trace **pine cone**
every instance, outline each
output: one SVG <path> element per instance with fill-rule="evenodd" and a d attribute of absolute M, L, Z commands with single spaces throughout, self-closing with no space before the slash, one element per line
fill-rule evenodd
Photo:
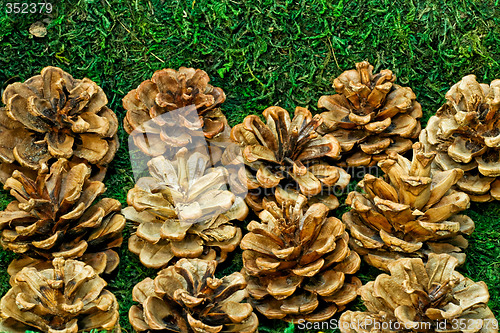
<path fill-rule="evenodd" d="M 6 107 L 0 109 L 0 158 L 2 171 L 0 180 L 4 183 L 14 170 L 23 168 L 37 170 L 51 159 L 64 158 L 72 160 L 76 163 L 85 162 L 98 166 L 101 172 L 98 178 L 102 180 L 107 164 L 111 162 L 119 146 L 117 134 L 118 122 L 116 115 L 105 105 L 109 102 L 104 92 L 96 83 L 86 78 L 78 80 L 57 67 L 46 67 L 41 71 L 41 75 L 34 76 L 23 83 L 17 82 L 8 86 L 3 93 L 2 99 Z"/>
<path fill-rule="evenodd" d="M 257 332 L 258 320 L 250 304 L 241 303 L 247 296 L 245 280 L 241 273 L 236 272 L 220 279 L 215 277 L 216 261 L 195 259 L 181 259 L 174 265 L 160 271 L 154 280 L 147 278 L 135 286 L 133 290 L 133 300 L 141 304 L 132 306 L 129 312 L 129 320 L 134 329 L 139 332 L 149 332 L 160 331 L 164 332 L 203 333 L 212 333 L 216 332 L 225 333 L 233 332 L 246 333 Z"/>
<path fill-rule="evenodd" d="M 247 290 L 252 298 L 251 302 L 254 308 L 269 318 L 296 322 L 301 319 L 309 321 L 323 321 L 329 319 L 338 311 L 342 311 L 347 304 L 356 298 L 356 291 L 361 285 L 360 280 L 352 275 L 358 271 L 361 260 L 356 252 L 351 252 L 348 246 L 348 235 L 342 222 L 334 217 L 327 217 L 329 210 L 324 204 L 316 203 L 309 206 L 305 196 L 296 193 L 294 201 L 293 194 L 276 196 L 277 202 L 271 201 L 265 202 L 265 209 L 259 213 L 260 222 L 253 221 L 248 224 L 249 233 L 244 236 L 241 242 L 243 253 L 244 273 L 248 282 Z M 287 198 L 285 202 L 280 201 L 281 196 Z"/>
<path fill-rule="evenodd" d="M 1 316 L 3 320 L 0 326 L 0 330 L 8 332 L 22 332 L 35 329 L 50 333 L 75 333 L 84 331 L 89 332 L 93 329 L 120 332 L 119 323 L 118 303 L 114 295 L 103 288 L 108 284 L 89 266 L 79 261 L 56 258 L 49 269 L 39 270 L 34 267 L 26 267 L 16 275 L 11 283 L 12 287 L 1 300 L 0 305 Z"/>
<path fill-rule="evenodd" d="M 297 188 L 303 195 L 316 198 L 325 204 L 331 209 L 335 209 L 339 204 L 337 198 L 331 192 L 336 188 L 345 188 L 349 183 L 350 175 L 342 169 L 328 164 L 324 157 L 338 158 L 340 151 L 340 146 L 337 140 L 331 135 L 319 135 L 316 130 L 323 120 L 318 116 L 312 117 L 311 112 L 304 108 L 297 107 L 292 121 L 288 112 L 282 108 L 274 106 L 264 110 L 263 115 L 266 120 L 266 124 L 262 122 L 258 116 L 254 115 L 247 116 L 242 124 L 236 125 L 231 132 L 231 139 L 240 145 L 246 170 L 240 177 L 242 182 L 247 184 L 249 191 L 247 202 L 253 210 L 258 211 L 263 209 L 262 199 L 272 192 L 278 186 L 286 189 Z"/>
<path fill-rule="evenodd" d="M 439 169 L 444 170 L 459 168 L 465 170 L 465 175 L 457 184 L 459 189 L 469 194 L 472 200 L 482 202 L 493 200 L 500 200 L 500 79 L 492 81 L 490 85 L 477 83 L 475 75 L 467 75 L 450 89 L 445 96 L 447 100 L 441 107 L 434 116 L 429 119 L 426 129 L 422 131 L 420 138 L 428 151 L 437 151 L 435 163 Z"/>
<path fill-rule="evenodd" d="M 498 329 L 493 324 L 495 317 L 487 305 L 489 298 L 488 286 L 483 282 L 476 283 L 455 271 L 457 259 L 445 254 L 430 254 L 426 265 L 418 258 L 403 258 L 389 264 L 390 275 L 382 274 L 372 281 L 360 288 L 358 292 L 361 296 L 367 309 L 366 313 L 346 311 L 340 318 L 339 326 L 342 333 L 358 333 L 423 332 L 460 332 L 498 333 Z"/>
<path fill-rule="evenodd" d="M 449 190 L 463 175 L 462 169 L 453 169 L 446 171 L 438 171 L 431 175 L 431 165 L 436 153 L 423 153 L 422 143 L 414 143 L 414 156 L 411 162 L 400 155 L 390 154 L 389 158 L 378 163 L 385 175 L 384 179 L 367 174 L 358 185 L 364 190 L 364 194 L 354 191 L 349 194 L 346 202 L 353 209 L 343 215 L 343 220 L 351 234 L 351 247 L 361 255 L 372 266 L 385 270 L 390 262 L 403 257 L 412 257 L 425 258 L 430 253 L 448 253 L 454 256 L 463 264 L 466 256 L 461 250 L 467 248 L 468 242 L 462 235 L 471 234 L 474 229 L 474 222 L 468 216 L 456 214 L 469 207 L 470 201 L 467 193 Z"/>
<path fill-rule="evenodd" d="M 413 139 L 417 138 L 421 129 L 419 118 L 422 118 L 422 111 L 414 93 L 409 87 L 402 87 L 393 83 L 397 77 L 389 70 L 383 70 L 379 73 L 372 75 L 373 66 L 365 61 L 356 64 L 356 70 L 347 70 L 334 80 L 333 86 L 338 94 L 329 96 L 322 96 L 318 102 L 318 108 L 328 110 L 320 114 L 324 121 L 318 130 L 321 133 L 331 133 L 340 143 L 342 150 L 341 166 L 370 166 L 387 157 L 389 152 L 403 153 L 411 149 Z"/>
<path fill-rule="evenodd" d="M 128 207 L 123 210 L 126 218 L 138 224 L 137 231 L 129 240 L 129 250 L 139 255 L 142 263 L 147 267 L 156 268 L 163 268 L 174 258 L 197 258 L 225 260 L 227 253 L 233 251 L 238 245 L 242 236 L 241 229 L 230 224 L 232 219 L 243 220 L 249 211 L 243 200 L 238 198 L 225 188 L 228 171 L 222 167 L 209 169 L 209 157 L 198 152 L 188 154 L 187 149 L 183 148 L 176 154 L 176 159 L 172 162 L 161 156 L 153 158 L 148 164 L 151 177 L 142 177 L 128 194 Z"/>
<path fill-rule="evenodd" d="M 222 89 L 209 84 L 210 79 L 205 71 L 198 69 L 181 67 L 178 71 L 171 69 L 164 69 L 155 72 L 152 78 L 141 83 L 138 88 L 130 91 L 123 99 L 123 106 L 127 111 L 124 121 L 124 127 L 128 134 L 132 134 L 135 145 L 148 155 L 157 156 L 167 154 L 170 158 L 181 147 L 185 147 L 194 140 L 198 133 L 198 129 L 203 128 L 204 139 L 215 140 L 223 134 L 224 130 L 230 130 L 226 119 L 219 107 L 225 100 L 225 95 Z M 167 117 L 167 113 L 179 109 L 179 117 Z M 191 113 L 200 115 L 198 119 L 192 119 Z"/>
<path fill-rule="evenodd" d="M 9 268 L 9 272 L 13 275 L 27 265 L 34 265 L 39 268 L 46 267 L 47 260 L 58 257 L 69 259 L 81 259 L 94 267 L 98 273 L 104 272 L 109 273 L 115 269 L 120 261 L 118 255 L 113 249 L 122 245 L 122 231 L 125 225 L 125 218 L 119 214 L 121 206 L 117 200 L 106 198 L 91 206 L 97 197 L 106 191 L 104 184 L 98 181 L 89 181 L 90 168 L 82 163 L 70 169 L 68 160 L 60 159 L 51 166 L 50 172 L 43 166 L 36 180 L 32 180 L 18 171 L 14 172 L 13 176 L 6 181 L 5 187 L 17 200 L 11 202 L 4 211 L 0 212 L 0 240 L 4 248 L 26 256 L 14 261 Z"/>

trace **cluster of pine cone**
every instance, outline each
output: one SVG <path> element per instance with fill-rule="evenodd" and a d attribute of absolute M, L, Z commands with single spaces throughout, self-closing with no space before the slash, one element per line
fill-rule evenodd
<path fill-rule="evenodd" d="M 96 200 L 105 190 L 102 180 L 118 146 L 116 116 L 106 105 L 108 100 L 102 89 L 89 79 L 76 80 L 58 68 L 50 67 L 25 82 L 9 85 L 2 96 L 5 107 L 0 109 L 0 179 L 16 198 L 0 215 L 0 240 L 4 248 L 23 255 L 9 266 L 12 289 L 0 300 L 1 327 L 10 332 L 36 328 L 44 332 L 79 332 L 94 329 L 119 331 L 117 302 L 102 277 L 116 270 L 126 220 L 136 227 L 127 244 L 144 266 L 158 270 L 156 277 L 143 280 L 131 291 L 135 304 L 129 310 L 129 322 L 137 332 L 258 332 L 258 313 L 267 318 L 291 322 L 328 320 L 339 312 L 341 332 L 393 332 L 376 328 L 387 320 L 405 326 L 404 332 L 419 332 L 423 324 L 437 332 L 437 323 L 448 321 L 445 332 L 463 332 L 452 325 L 454 320 L 475 321 L 466 332 L 499 332 L 481 324 L 494 315 L 487 305 L 490 296 L 485 282 L 476 283 L 454 270 L 466 261 L 467 238 L 474 230 L 474 221 L 463 213 L 473 201 L 500 200 L 500 80 L 480 85 L 472 75 L 465 77 L 448 91 L 445 104 L 430 119 L 425 130 L 421 128 L 422 109 L 410 87 L 400 87 L 390 69 L 373 74 L 373 66 L 363 61 L 333 80 L 336 94 L 319 98 L 320 113 L 313 116 L 307 108 L 297 107 L 293 114 L 275 105 L 231 128 L 220 108 L 226 97 L 222 89 L 209 84 L 210 78 L 203 70 L 186 68 L 160 70 L 122 98 L 126 114 L 123 124 L 132 144 L 131 154 L 139 152 L 147 160 L 127 198 L 128 207 L 122 210 L 119 201 L 107 198 Z M 339 194 L 346 190 L 351 180 L 349 168 L 380 167 L 382 177 L 366 173 L 358 185 L 362 191 L 350 191 L 345 202 L 351 209 L 339 219 L 335 217 Z M 242 250 L 243 269 L 223 277 L 217 269 L 238 247 Z M 386 272 L 364 286 L 357 276 L 362 261 Z M 359 294 L 367 308 L 365 312 L 344 311 Z M 254 220 L 242 226 L 249 213 Z M 404 156 L 412 150 L 414 158 Z"/>
<path fill-rule="evenodd" d="M 45 332 L 75 332 L 96 330 L 120 330 L 117 298 L 105 288 L 107 284 L 103 277 L 113 272 L 119 264 L 119 256 L 116 251 L 123 242 L 122 232 L 126 223 L 119 200 L 99 197 L 107 191 L 103 181 L 107 166 L 113 159 L 119 145 L 117 134 L 118 120 L 114 112 L 107 107 L 108 100 L 102 89 L 90 79 L 76 79 L 59 68 L 46 67 L 37 75 L 24 82 L 11 84 L 5 90 L 2 97 L 5 107 L 0 108 L 0 180 L 15 199 L 0 214 L 0 241 L 4 249 L 20 254 L 8 267 L 11 288 L 0 302 L 0 332 L 23 332 L 36 329 Z"/>

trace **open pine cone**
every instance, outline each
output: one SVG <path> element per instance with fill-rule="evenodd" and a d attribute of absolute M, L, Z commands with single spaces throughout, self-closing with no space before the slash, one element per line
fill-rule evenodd
<path fill-rule="evenodd" d="M 80 261 L 57 258 L 53 262 L 50 268 L 39 270 L 34 267 L 26 267 L 17 274 L 11 282 L 12 287 L 0 301 L 0 313 L 2 320 L 0 324 L 0 330 L 11 333 L 19 333 L 35 329 L 50 333 L 66 333 L 89 332 L 93 329 L 120 332 L 118 305 L 116 298 L 112 293 L 104 289 L 107 284 L 91 267 Z"/>
<path fill-rule="evenodd" d="M 128 192 L 128 201 L 129 206 L 122 211 L 127 219 L 134 222 L 138 225 L 136 233 L 129 239 L 129 250 L 139 255 L 142 263 L 147 267 L 156 268 L 164 267 L 174 258 L 197 258 L 225 260 L 227 253 L 233 251 L 238 245 L 242 236 L 241 229 L 231 224 L 234 219 L 244 220 L 249 210 L 243 201 L 225 188 L 228 171 L 223 167 L 209 168 L 209 156 L 196 152 L 189 154 L 184 147 L 176 155 L 176 159 L 172 162 L 161 156 L 153 158 L 148 164 L 151 177 L 140 178 L 135 187 Z"/>
<path fill-rule="evenodd" d="M 96 83 L 87 78 L 75 79 L 58 67 L 46 67 L 41 71 L 41 75 L 34 76 L 23 83 L 17 82 L 8 86 L 3 93 L 2 99 L 6 107 L 0 109 L 0 181 L 4 183 L 14 170 L 39 170 L 43 164 L 54 158 L 64 158 L 77 162 L 86 162 L 99 167 L 101 173 L 98 177 L 102 180 L 107 164 L 111 162 L 119 146 L 117 134 L 118 122 L 116 115 L 105 105 L 109 102 L 104 92 Z"/>
<path fill-rule="evenodd" d="M 89 180 L 90 168 L 83 163 L 70 168 L 67 160 L 61 159 L 52 164 L 50 171 L 43 167 L 35 181 L 16 170 L 11 178 L 7 180 L 5 186 L 16 199 L 9 204 L 5 211 L 0 212 L 0 240 L 4 248 L 26 256 L 22 259 L 14 260 L 8 271 L 13 275 L 27 265 L 43 266 L 47 261 L 57 257 L 68 259 L 80 259 L 93 266 L 98 273 L 104 272 L 109 273 L 117 267 L 119 262 L 119 256 L 113 249 L 122 245 L 122 231 L 125 225 L 125 219 L 120 213 L 121 205 L 117 200 L 105 198 L 92 205 L 96 198 L 105 191 L 104 183 Z"/>
<path fill-rule="evenodd" d="M 173 153 L 192 142 L 197 134 L 197 129 L 202 128 L 204 137 L 209 140 L 217 140 L 229 127 L 226 119 L 219 107 L 225 100 L 225 95 L 222 89 L 209 84 L 210 79 L 205 71 L 198 69 L 181 67 L 178 71 L 171 69 L 164 69 L 155 72 L 152 78 L 141 83 L 138 88 L 130 91 L 123 99 L 123 106 L 127 111 L 124 121 L 124 127 L 128 134 L 132 134 L 135 145 L 148 155 L 155 156 L 168 154 L 172 147 L 176 148 Z M 167 113 L 179 109 L 179 117 L 168 117 Z M 194 119 L 190 116 L 193 111 L 199 115 L 199 119 Z"/>
<path fill-rule="evenodd" d="M 490 85 L 477 83 L 475 75 L 468 75 L 463 78 L 446 93 L 446 103 L 442 105 L 435 115 L 430 118 L 426 128 L 422 132 L 420 138 L 428 151 L 437 151 L 435 163 L 439 169 L 444 170 L 459 168 L 465 170 L 465 175 L 457 184 L 458 188 L 470 195 L 471 200 L 481 202 L 493 200 L 500 200 L 500 79 L 492 81 Z"/>
<path fill-rule="evenodd" d="M 160 271 L 154 280 L 147 278 L 135 286 L 133 290 L 133 300 L 141 304 L 132 306 L 129 312 L 129 321 L 137 332 L 152 332 L 213 333 L 217 332 L 224 333 L 234 332 L 243 333 L 252 333 L 257 331 L 258 325 L 258 320 L 250 304 L 241 302 L 247 297 L 246 282 L 242 274 L 237 272 L 219 279 L 214 276 L 217 263 L 211 260 L 189 259 L 181 259 L 174 265 Z"/>
<path fill-rule="evenodd" d="M 379 161 L 387 157 L 389 152 L 403 153 L 411 149 L 413 139 L 418 138 L 421 128 L 419 119 L 422 115 L 422 111 L 414 93 L 409 87 L 402 87 L 393 83 L 397 77 L 389 70 L 383 70 L 376 74 L 372 74 L 373 68 L 366 60 L 356 64 L 356 69 L 346 71 L 334 80 L 333 86 L 338 94 L 321 97 L 318 102 L 318 108 L 328 110 L 320 114 L 324 121 L 318 130 L 321 133 L 331 133 L 340 143 L 342 150 L 341 166 L 362 166 L 375 165 Z"/>
<path fill-rule="evenodd" d="M 262 112 L 267 123 L 262 122 L 258 116 L 254 115 L 247 116 L 242 123 L 235 126 L 231 132 L 231 139 L 241 146 L 243 159 L 246 168 L 240 177 L 242 182 L 247 184 L 249 191 L 246 201 L 253 210 L 258 211 L 263 209 L 262 201 L 266 194 L 272 194 L 273 190 L 277 187 L 288 189 L 297 188 L 304 196 L 313 197 L 327 205 L 331 209 L 335 209 L 339 204 L 335 195 L 331 193 L 336 188 L 345 188 L 349 183 L 350 175 L 342 169 L 329 164 L 325 157 L 335 159 L 339 157 L 340 151 L 340 146 L 337 140 L 331 135 L 320 135 L 316 130 L 323 120 L 318 116 L 312 117 L 310 111 L 301 107 L 296 108 L 293 119 L 290 119 L 289 113 L 284 109 L 273 105 Z M 265 192 L 270 189 L 270 193 Z"/>
<path fill-rule="evenodd" d="M 494 326 L 495 317 L 487 305 L 489 298 L 488 286 L 483 282 L 476 283 L 455 271 L 457 259 L 445 254 L 430 254 L 428 262 L 424 264 L 420 258 L 403 258 L 389 264 L 390 275 L 382 274 L 372 281 L 360 288 L 358 292 L 361 296 L 367 309 L 365 312 L 357 312 L 347 311 L 340 318 L 339 326 L 342 333 L 360 333 L 421 332 L 478 333 L 498 333 L 498 329 Z"/>
<path fill-rule="evenodd" d="M 264 210 L 259 213 L 260 222 L 253 221 L 248 224 L 249 233 L 244 236 L 241 242 L 243 253 L 244 273 L 248 282 L 247 289 L 251 297 L 251 302 L 254 308 L 269 318 L 296 322 L 301 319 L 309 321 L 323 321 L 332 317 L 336 312 L 344 309 L 345 305 L 356 298 L 356 291 L 361 285 L 361 281 L 352 275 L 358 271 L 361 261 L 359 255 L 348 248 L 349 237 L 342 222 L 334 217 L 327 217 L 329 210 L 324 204 L 316 203 L 309 206 L 305 196 L 288 192 L 287 195 L 276 195 L 277 201 L 266 201 Z M 286 202 L 279 199 L 286 198 Z"/>
<path fill-rule="evenodd" d="M 446 253 L 455 256 L 462 265 L 465 260 L 465 254 L 461 251 L 468 246 L 468 241 L 461 235 L 470 235 L 474 229 L 474 222 L 468 216 L 456 214 L 469 208 L 470 200 L 466 193 L 449 189 L 464 175 L 460 168 L 431 173 L 431 165 L 436 153 L 423 153 L 422 143 L 414 143 L 414 158 L 411 162 L 398 154 L 390 154 L 388 159 L 378 163 L 385 175 L 384 179 L 367 174 L 358 185 L 364 190 L 364 194 L 354 191 L 349 194 L 346 202 L 353 209 L 343 215 L 343 220 L 350 232 L 351 247 L 364 257 L 369 264 L 385 271 L 389 263 L 403 257 L 420 257 L 425 259 L 429 253 Z"/>

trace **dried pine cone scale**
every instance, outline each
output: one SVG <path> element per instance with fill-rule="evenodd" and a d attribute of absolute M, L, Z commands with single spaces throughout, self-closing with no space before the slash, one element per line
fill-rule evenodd
<path fill-rule="evenodd" d="M 265 202 L 265 209 L 259 213 L 260 222 L 252 221 L 248 226 L 249 233 L 242 240 L 244 272 L 248 281 L 247 290 L 252 298 L 251 302 L 254 307 L 268 318 L 295 321 L 302 319 L 317 321 L 327 320 L 347 304 L 356 298 L 356 290 L 362 284 L 353 274 L 360 268 L 360 256 L 348 249 L 348 236 L 341 221 L 335 218 L 327 216 L 329 210 L 324 204 L 318 203 L 308 206 L 306 197 L 296 193 L 282 193 L 276 198 L 288 198 L 285 202 Z"/>
<path fill-rule="evenodd" d="M 389 152 L 403 153 L 412 148 L 412 139 L 418 138 L 421 128 L 419 119 L 422 115 L 421 105 L 415 100 L 416 96 L 410 88 L 397 85 L 393 83 L 396 78 L 390 70 L 383 70 L 379 73 L 372 74 L 373 66 L 366 62 L 356 63 L 356 69 L 344 72 L 334 80 L 334 87 L 337 91 L 337 95 L 323 96 L 318 100 L 318 109 L 328 110 L 320 114 L 324 121 L 317 131 L 321 133 L 331 133 L 340 143 L 342 150 L 342 158 L 341 163 L 350 166 L 358 166 L 373 165 L 387 156 Z"/>
<path fill-rule="evenodd" d="M 238 245 L 242 236 L 241 229 L 231 224 L 231 220 L 244 219 L 248 213 L 248 209 L 242 200 L 226 189 L 227 170 L 223 167 L 209 168 L 209 157 L 199 152 L 188 153 L 187 148 L 183 148 L 177 153 L 174 161 L 170 161 L 161 156 L 154 158 L 148 163 L 151 177 L 142 177 L 128 194 L 128 207 L 122 211 L 127 219 L 137 224 L 137 231 L 129 240 L 129 249 L 140 256 L 141 262 L 148 267 L 159 268 L 164 267 L 175 258 L 202 258 L 224 260 L 228 252 L 232 252 Z"/>
<path fill-rule="evenodd" d="M 307 109 L 297 107 L 292 120 L 287 111 L 279 107 L 266 108 L 263 113 L 266 123 L 256 116 L 247 116 L 242 124 L 236 125 L 231 132 L 231 139 L 240 145 L 244 162 L 246 166 L 244 174 L 240 175 L 241 181 L 247 184 L 249 191 L 247 202 L 256 211 L 262 210 L 262 196 L 255 192 L 265 192 L 265 188 L 272 190 L 277 187 L 288 187 L 295 184 L 302 194 L 310 197 L 314 196 L 332 209 L 338 207 L 338 200 L 327 191 L 336 187 L 344 188 L 349 182 L 350 176 L 342 169 L 329 164 L 321 158 L 327 157 L 336 159 L 341 151 L 338 141 L 331 135 L 320 136 L 316 130 L 322 121 L 320 117 L 313 117 Z"/>
<path fill-rule="evenodd" d="M 344 214 L 343 219 L 351 235 L 350 242 L 352 248 L 365 257 L 368 263 L 378 268 L 386 270 L 389 262 L 404 257 L 416 257 L 425 258 L 430 252 L 447 253 L 457 257 L 460 263 L 464 262 L 465 254 L 461 251 L 469 245 L 463 236 L 471 233 L 474 229 L 474 222 L 467 216 L 457 214 L 468 208 L 470 200 L 467 194 L 449 189 L 463 176 L 463 171 L 459 169 L 431 173 L 431 166 L 436 153 L 423 153 L 421 144 L 417 143 L 414 147 L 414 157 L 411 162 L 400 155 L 393 155 L 378 164 L 386 175 L 385 180 L 367 174 L 359 185 L 366 193 L 352 192 L 348 195 L 346 202 L 353 210 Z"/>
<path fill-rule="evenodd" d="M 500 175 L 500 80 L 493 80 L 490 85 L 478 83 L 474 75 L 467 75 L 450 89 L 445 96 L 447 101 L 429 120 L 427 127 L 420 135 L 420 139 L 429 151 L 437 151 L 438 155 L 435 162 L 436 166 L 442 170 L 448 170 L 454 168 L 462 168 L 465 172 L 463 179 L 457 183 L 457 187 L 469 194 L 472 200 L 481 202 L 500 199 L 500 183 L 497 179 Z"/>
<path fill-rule="evenodd" d="M 245 290 L 246 282 L 242 274 L 238 273 L 233 273 L 220 279 L 214 277 L 214 273 L 217 265 L 215 261 L 195 259 L 181 259 L 174 265 L 160 271 L 154 280 L 147 278 L 135 286 L 133 290 L 133 300 L 141 304 L 132 306 L 129 312 L 129 319 L 134 329 L 140 332 L 146 331 L 191 332 L 207 333 L 224 332 L 240 332 L 251 333 L 257 331 L 258 320 L 250 304 L 241 303 L 247 295 Z"/>
<path fill-rule="evenodd" d="M 23 254 L 28 257 L 13 261 L 8 270 L 13 275 L 25 265 L 44 265 L 44 261 L 56 257 L 71 258 L 82 258 L 88 262 L 92 262 L 98 272 L 110 272 L 118 266 L 119 258 L 113 249 L 120 246 L 122 241 L 122 231 L 125 225 L 125 218 L 119 213 L 121 206 L 117 200 L 105 198 L 92 205 L 97 197 L 105 191 L 105 185 L 98 181 L 89 181 L 90 168 L 84 164 L 79 164 L 71 168 L 68 160 L 60 159 L 52 165 L 50 171 L 43 168 L 35 181 L 16 170 L 12 177 L 7 180 L 5 186 L 16 199 L 0 214 L 1 243 L 4 248 Z"/>
<path fill-rule="evenodd" d="M 348 311 L 341 316 L 339 325 L 342 333 L 371 332 L 394 332 L 394 327 L 400 332 L 462 332 L 495 333 L 499 330 L 486 323 L 486 320 L 494 320 L 494 315 L 487 305 L 489 298 L 488 288 L 484 282 L 475 283 L 454 270 L 458 263 L 457 259 L 446 254 L 430 254 L 428 262 L 424 264 L 420 258 L 404 258 L 393 262 L 388 266 L 390 274 L 381 274 L 374 280 L 359 288 L 359 292 L 367 309 L 364 313 Z M 454 323 L 466 323 L 468 327 L 464 329 Z M 392 328 L 379 328 L 383 322 L 387 327 L 390 322 Z"/>
<path fill-rule="evenodd" d="M 2 319 L 1 328 L 9 332 L 21 332 L 35 328 L 44 332 L 55 333 L 59 332 L 74 333 L 93 330 L 93 329 L 120 332 L 119 323 L 118 303 L 114 295 L 105 289 L 106 283 L 91 267 L 79 261 L 59 258 L 53 260 L 49 268 L 39 269 L 32 267 L 27 267 L 17 273 L 11 281 L 12 287 L 2 299 L 0 303 L 0 312 Z"/>
<path fill-rule="evenodd" d="M 79 160 L 98 165 L 102 170 L 111 162 L 118 148 L 118 139 L 116 135 L 118 127 L 118 121 L 116 116 L 106 105 L 108 101 L 102 89 L 94 82 L 86 78 L 81 80 L 75 79 L 59 68 L 53 67 L 45 67 L 40 74 L 22 83 L 15 83 L 8 86 L 3 94 L 2 99 L 6 107 L 0 109 L 0 134 L 2 138 L 15 134 L 14 138 L 3 141 L 0 151 L 0 158 L 4 164 L 4 169 L 19 169 L 23 167 L 34 170 L 39 170 L 43 164 L 53 158 L 64 158 L 74 160 L 77 164 Z M 1 181 L 5 182 L 6 178 Z"/>

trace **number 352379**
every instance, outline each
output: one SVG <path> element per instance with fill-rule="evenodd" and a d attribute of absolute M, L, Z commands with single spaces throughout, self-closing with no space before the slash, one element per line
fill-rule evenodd
<path fill-rule="evenodd" d="M 5 9 L 7 14 L 24 14 L 33 13 L 31 14 L 37 13 L 41 14 L 42 13 L 50 14 L 52 12 L 53 8 L 51 3 L 43 2 L 23 3 L 7 2 Z"/>

